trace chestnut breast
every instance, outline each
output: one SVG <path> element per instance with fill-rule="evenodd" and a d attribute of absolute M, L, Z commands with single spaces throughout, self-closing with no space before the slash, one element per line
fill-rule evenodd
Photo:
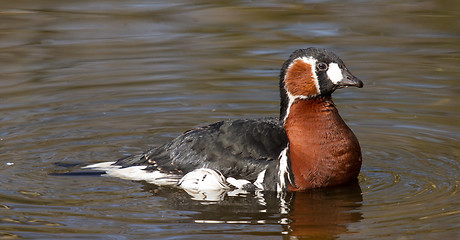
<path fill-rule="evenodd" d="M 353 133 L 340 116 L 330 97 L 322 97 L 311 99 L 298 99 L 291 105 L 288 117 L 285 122 L 285 128 L 289 141 L 289 149 L 288 156 L 291 166 L 295 186 L 290 186 L 288 190 L 302 190 L 312 188 L 332 186 L 342 184 L 355 179 L 359 173 L 362 161 L 361 152 L 358 140 Z"/>

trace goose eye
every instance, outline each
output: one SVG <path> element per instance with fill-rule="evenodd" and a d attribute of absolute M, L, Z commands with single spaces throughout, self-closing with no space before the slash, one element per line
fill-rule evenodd
<path fill-rule="evenodd" d="M 325 63 L 321 62 L 317 64 L 317 69 L 320 71 L 326 71 L 328 69 L 328 65 Z"/>

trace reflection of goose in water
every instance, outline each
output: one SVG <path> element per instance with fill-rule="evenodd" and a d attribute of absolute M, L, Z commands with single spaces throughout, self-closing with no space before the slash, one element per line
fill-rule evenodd
<path fill-rule="evenodd" d="M 335 236 L 348 232 L 347 224 L 360 221 L 362 217 L 360 210 L 362 199 L 361 190 L 358 183 L 343 187 L 337 187 L 325 189 L 317 189 L 304 192 L 299 192 L 295 194 L 294 202 L 290 208 L 289 217 L 292 221 L 289 225 L 289 231 L 291 236 L 308 236 L 314 239 L 331 239 Z"/>
<path fill-rule="evenodd" d="M 259 225 L 262 232 L 267 232 L 267 228 L 276 235 L 305 237 L 315 239 L 332 239 L 339 235 L 348 232 L 347 225 L 362 220 L 362 215 L 360 211 L 362 199 L 360 187 L 357 182 L 337 187 L 333 187 L 325 189 L 314 189 L 303 192 L 286 192 L 280 195 L 275 192 L 248 193 L 244 196 L 240 195 L 236 197 L 225 195 L 221 201 L 214 202 L 193 200 L 185 193 L 177 189 L 166 187 L 162 187 L 146 183 L 143 184 L 143 189 L 151 193 L 156 197 L 167 199 L 163 203 L 167 209 L 173 210 L 184 211 L 184 214 L 189 213 L 192 220 L 185 220 L 200 224 L 211 224 L 206 233 L 213 234 L 222 234 L 222 230 L 233 229 L 224 234 L 232 234 L 234 230 L 229 224 L 237 224 L 236 228 L 243 229 L 236 234 L 251 234 L 257 230 Z M 251 225 L 250 232 L 244 232 L 244 225 Z"/>

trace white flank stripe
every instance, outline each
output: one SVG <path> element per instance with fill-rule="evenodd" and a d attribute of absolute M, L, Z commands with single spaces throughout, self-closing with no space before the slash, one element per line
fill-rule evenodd
<path fill-rule="evenodd" d="M 263 170 L 263 171 L 259 173 L 257 178 L 255 182 L 254 183 L 254 184 L 258 189 L 262 190 L 264 189 L 263 184 L 264 179 L 266 171 L 267 170 Z"/>
<path fill-rule="evenodd" d="M 281 152 L 279 157 L 280 161 L 278 176 L 279 174 L 279 182 L 277 185 L 277 191 L 281 192 L 282 191 L 287 188 L 287 183 L 285 182 L 286 176 L 287 173 L 288 175 L 288 161 L 287 152 L 289 145 L 288 143 L 288 146 Z"/>
<path fill-rule="evenodd" d="M 120 168 L 120 166 L 112 165 L 116 162 L 114 161 L 110 162 L 103 162 L 90 165 L 82 167 L 90 169 L 106 171 L 108 169 L 116 168 Z"/>
<path fill-rule="evenodd" d="M 243 179 L 236 179 L 232 177 L 230 177 L 226 179 L 228 183 L 239 189 L 243 188 L 245 184 L 251 184 L 251 182 L 247 180 Z"/>
<path fill-rule="evenodd" d="M 146 181 L 158 185 L 173 185 L 177 184 L 180 178 L 179 175 L 163 173 L 159 171 L 145 171 L 146 166 L 134 166 L 122 168 L 123 167 L 116 165 L 112 165 L 116 162 L 103 162 L 83 167 L 96 170 L 105 171 L 107 175 L 124 179 L 138 181 Z"/>
<path fill-rule="evenodd" d="M 179 182 L 179 186 L 184 189 L 186 189 L 190 191 L 199 192 L 210 190 L 214 190 L 229 189 L 228 183 L 226 181 L 223 175 L 219 172 L 211 169 L 205 168 L 200 168 L 188 173 L 181 178 Z"/>

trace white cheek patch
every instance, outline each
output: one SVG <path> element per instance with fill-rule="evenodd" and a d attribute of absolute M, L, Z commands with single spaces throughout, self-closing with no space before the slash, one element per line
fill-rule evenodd
<path fill-rule="evenodd" d="M 343 78 L 342 71 L 338 65 L 337 63 L 331 63 L 330 62 L 329 67 L 327 71 L 327 74 L 330 80 L 335 84 L 336 84 L 342 80 Z"/>

